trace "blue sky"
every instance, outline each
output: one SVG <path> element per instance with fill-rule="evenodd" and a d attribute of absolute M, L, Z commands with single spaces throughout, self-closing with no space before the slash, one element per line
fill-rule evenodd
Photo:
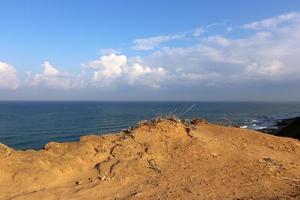
<path fill-rule="evenodd" d="M 26 1 L 2 0 L 0 4 L 0 99 L 29 100 L 251 100 L 300 100 L 300 94 L 297 89 L 300 84 L 298 73 L 300 73 L 298 56 L 300 45 L 297 34 L 300 29 L 300 1 L 157 1 L 80 1 L 58 0 L 46 1 L 30 0 Z M 285 95 L 279 94 L 277 90 L 282 90 Z M 293 93 L 286 92 L 286 88 Z"/>

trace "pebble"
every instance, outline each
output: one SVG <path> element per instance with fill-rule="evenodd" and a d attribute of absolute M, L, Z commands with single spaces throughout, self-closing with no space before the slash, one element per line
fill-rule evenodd
<path fill-rule="evenodd" d="M 81 185 L 82 182 L 80 181 L 76 181 L 75 184 L 77 185 Z"/>
<path fill-rule="evenodd" d="M 99 176 L 98 175 L 98 179 L 102 181 L 109 181 L 111 178 L 110 177 L 102 176 L 103 177 Z"/>

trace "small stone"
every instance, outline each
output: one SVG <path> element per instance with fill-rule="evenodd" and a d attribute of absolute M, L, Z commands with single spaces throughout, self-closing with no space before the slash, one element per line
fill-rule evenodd
<path fill-rule="evenodd" d="M 218 156 L 218 154 L 216 153 L 211 153 L 212 157 L 217 158 Z"/>
<path fill-rule="evenodd" d="M 80 181 L 76 181 L 75 184 L 77 185 L 81 185 L 83 183 Z"/>
<path fill-rule="evenodd" d="M 89 182 L 93 182 L 94 180 L 94 179 L 90 177 L 89 179 L 88 177 Z"/>

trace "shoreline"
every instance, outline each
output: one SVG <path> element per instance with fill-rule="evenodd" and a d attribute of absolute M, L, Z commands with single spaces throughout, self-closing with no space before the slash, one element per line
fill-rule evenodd
<path fill-rule="evenodd" d="M 104 135 L 87 135 L 82 137 L 76 142 L 49 142 L 42 150 L 15 150 L 4 145 L 0 145 L 0 199 L 14 199 L 18 200 L 43 199 L 47 200 L 54 199 L 102 199 L 107 200 L 116 199 L 137 200 L 160 199 L 164 200 L 173 199 L 290 199 L 299 198 L 300 178 L 300 140 L 275 136 L 251 130 L 213 124 L 201 119 L 189 121 L 185 121 L 175 118 L 169 119 L 158 119 L 150 121 L 142 121 L 135 126 L 117 133 Z"/>
<path fill-rule="evenodd" d="M 288 118 L 279 120 L 276 122 L 275 123 L 273 127 L 268 128 L 258 129 L 257 131 L 273 135 L 277 136 L 294 138 L 300 140 L 300 116 L 298 117 Z"/>
<path fill-rule="evenodd" d="M 177 116 L 169 117 L 169 118 L 173 118 L 177 120 L 178 121 L 182 121 L 188 123 L 194 120 L 199 120 L 204 121 L 207 123 L 229 127 L 233 127 L 238 128 L 254 131 L 260 132 L 262 133 L 276 136 L 292 138 L 300 140 L 300 116 L 296 117 L 284 118 L 274 120 L 274 121 L 269 127 L 256 129 L 252 127 L 252 128 L 246 125 L 242 125 L 241 123 L 235 123 L 229 120 L 224 122 L 211 122 L 207 120 L 204 118 L 191 118 L 193 119 L 185 118 L 177 118 Z M 105 133 L 88 133 L 79 137 L 78 139 L 69 141 L 50 141 L 44 144 L 42 147 L 38 148 L 28 148 L 22 149 L 16 148 L 16 150 L 26 151 L 27 150 L 42 150 L 47 143 L 52 142 L 62 143 L 69 142 L 78 142 L 78 140 L 82 137 L 95 134 L 101 136 L 102 136 L 114 134 L 117 132 L 104 132 Z M 141 120 L 141 121 L 136 124 L 138 124 L 142 122 L 147 122 L 152 121 L 157 119 L 155 118 L 148 120 Z M 116 131 L 118 132 L 122 132 L 127 130 L 129 129 L 127 129 L 121 129 Z M 10 146 L 0 142 L 0 144 L 2 144 L 9 147 L 10 148 L 15 148 Z M 132 126 L 128 128 L 132 128 L 135 126 Z M 168 117 L 164 118 L 168 120 Z"/>
<path fill-rule="evenodd" d="M 198 119 L 205 120 L 206 122 L 214 124 L 223 126 L 234 127 L 244 129 L 251 130 L 259 132 L 276 136 L 287 137 L 296 139 L 300 140 L 300 116 L 295 117 L 283 118 L 278 119 L 274 119 L 271 123 L 269 121 L 269 126 L 266 126 L 266 128 L 257 128 L 255 127 L 256 125 L 253 126 L 245 125 L 242 123 L 236 123 L 229 120 L 231 119 L 226 119 L 225 121 L 221 122 L 213 122 L 209 121 L 204 118 L 179 118 L 176 120 L 187 121 L 185 122 L 193 121 L 193 119 Z M 77 142 L 80 138 L 81 137 L 87 136 L 92 134 L 101 135 L 106 135 L 115 134 L 112 132 L 104 132 L 102 133 L 87 133 L 81 136 L 77 139 L 72 140 L 68 141 L 54 141 L 57 142 L 61 143 L 68 142 Z M 41 150 L 48 142 L 45 142 L 44 145 L 39 148 L 32 148 L 30 147 L 22 149 L 23 148 L 16 148 L 16 150 Z M 147 120 L 142 120 L 139 122 L 146 121 L 152 121 L 156 119 L 154 117 L 153 119 Z M 15 148 L 11 146 L 4 143 L 1 144 L 3 144 L 10 147 L 11 148 Z M 124 130 L 122 129 L 118 130 L 115 131 L 117 132 L 121 132 Z M 177 118 L 177 115 L 172 117 Z M 257 120 L 252 121 L 255 123 Z M 51 139 L 49 142 L 52 142 Z"/>
<path fill-rule="evenodd" d="M 52 141 L 62 142 L 69 141 L 78 141 L 80 136 L 95 133 L 112 133 L 135 124 L 139 121 L 145 119 L 152 119 L 159 116 L 165 116 L 174 112 L 175 115 L 184 112 L 192 103 L 176 102 L 167 102 L 163 103 L 159 102 L 130 103 L 126 102 L 121 103 L 117 102 L 100 102 L 72 103 L 68 102 L 64 103 L 46 102 L 42 104 L 37 102 L 33 103 L 11 102 L 0 104 L 0 141 L 9 146 L 19 149 L 27 149 L 31 148 L 38 149 L 42 148 L 47 142 Z M 268 103 L 222 102 L 196 102 L 192 110 L 180 117 L 188 119 L 200 117 L 204 118 L 213 123 L 223 122 L 227 123 L 226 119 L 221 119 L 225 116 L 236 125 L 247 126 L 252 129 L 257 129 L 270 126 L 274 120 L 286 117 L 292 117 L 296 114 L 300 115 L 300 104 L 291 104 L 287 103 L 279 104 Z"/>

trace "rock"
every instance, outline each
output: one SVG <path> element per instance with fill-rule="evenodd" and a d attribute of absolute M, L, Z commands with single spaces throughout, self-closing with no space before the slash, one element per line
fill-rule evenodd
<path fill-rule="evenodd" d="M 219 155 L 216 153 L 211 153 L 212 157 L 217 158 Z"/>
<path fill-rule="evenodd" d="M 80 181 L 76 181 L 75 184 L 77 185 L 81 185 L 83 183 Z"/>

